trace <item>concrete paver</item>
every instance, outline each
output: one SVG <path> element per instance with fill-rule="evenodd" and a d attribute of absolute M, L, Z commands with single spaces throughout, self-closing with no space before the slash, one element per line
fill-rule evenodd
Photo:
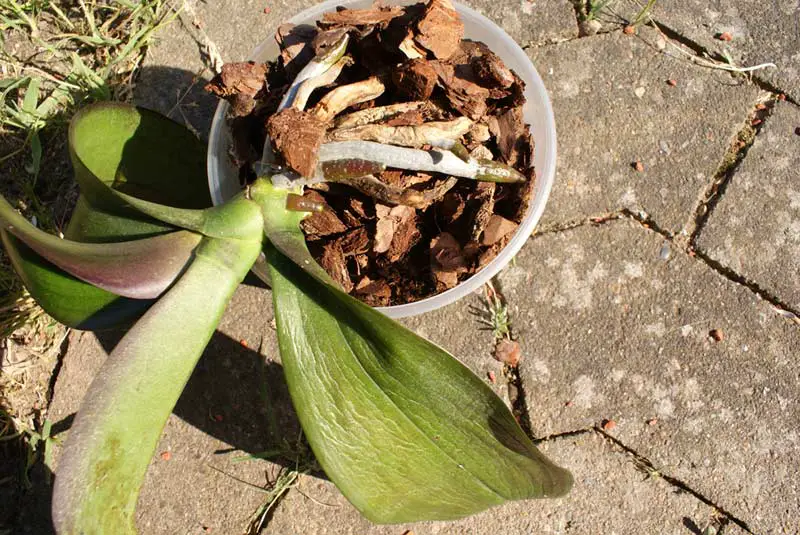
<path fill-rule="evenodd" d="M 778 67 L 759 70 L 755 74 L 800 101 L 800 5 L 794 0 L 772 0 L 767 3 L 755 0 L 659 0 L 652 12 L 652 16 L 659 22 L 702 46 L 708 51 L 723 56 L 729 55 L 738 66 L 752 66 L 773 62 Z M 634 2 L 623 2 L 613 6 L 618 13 L 628 18 L 635 16 L 639 8 Z M 724 33 L 730 34 L 732 40 L 728 41 L 719 38 Z"/>
<path fill-rule="evenodd" d="M 590 434 L 551 441 L 540 446 L 553 460 L 572 469 L 576 484 L 568 498 L 559 500 L 539 500 L 509 503 L 469 518 L 453 522 L 431 522 L 391 526 L 374 526 L 360 516 L 330 483 L 306 478 L 299 487 L 300 492 L 293 491 L 278 506 L 264 535 L 401 535 L 412 531 L 414 535 L 470 535 L 501 534 L 505 535 L 562 534 L 566 533 L 579 535 L 653 533 L 668 535 L 686 535 L 687 524 L 703 526 L 712 518 L 713 510 L 687 494 L 677 493 L 662 480 L 646 479 L 643 474 L 635 469 L 628 456 L 612 447 L 597 434 Z"/>
<path fill-rule="evenodd" d="M 772 116 L 768 119 L 740 167 L 732 178 L 719 202 L 713 210 L 698 240 L 699 248 L 729 269 L 752 280 L 796 310 L 800 310 L 800 187 L 796 170 L 800 167 L 800 108 L 785 102 L 778 102 Z"/>
<path fill-rule="evenodd" d="M 748 290 L 727 281 L 706 266 L 664 246 L 662 237 L 628 221 L 540 236 L 530 242 L 501 278 L 525 356 L 520 368 L 534 431 L 539 436 L 588 427 L 610 417 L 617 422 L 611 434 L 749 523 L 756 533 L 791 533 L 800 507 L 796 462 L 799 446 L 798 372 L 791 366 L 800 334 Z M 654 31 L 641 27 L 637 37 L 617 32 L 527 49 L 553 98 L 559 134 L 559 175 L 543 223 L 555 224 L 624 208 L 648 211 L 662 227 L 679 232 L 759 94 L 755 86 L 661 53 Z M 257 453 L 283 439 L 297 436 L 298 428 L 282 379 L 268 290 L 241 287 L 168 424 L 150 467 L 139 503 L 137 522 L 142 533 L 239 533 L 264 496 L 212 467 L 258 485 L 281 467 L 264 461 L 234 463 L 242 451 Z M 411 528 L 415 534 L 642 533 L 684 534 L 704 527 L 715 513 L 700 501 L 636 470 L 628 456 L 594 433 L 542 442 L 543 452 L 575 473 L 575 489 L 565 500 L 514 502 L 461 522 L 382 527 L 369 525 L 328 481 L 309 476 L 278 505 L 267 534 L 401 534 Z M 135 94 L 138 103 L 157 109 L 206 135 L 216 102 L 200 89 L 211 75 L 200 55 L 213 43 L 225 61 L 240 61 L 282 21 L 316 2 L 309 0 L 265 4 L 262 0 L 233 2 L 186 2 L 183 21 L 169 26 L 150 49 Z M 776 110 L 702 232 L 700 244 L 715 259 L 739 270 L 790 300 L 797 298 L 790 276 L 797 251 L 775 240 L 784 213 L 796 215 L 793 197 L 781 197 L 797 158 L 785 136 L 772 145 L 767 140 L 797 116 L 786 104 Z M 495 391 L 509 402 L 500 364 L 491 359 L 492 338 L 469 311 L 481 303 L 476 294 L 443 309 L 404 323 L 457 355 L 481 377 L 496 374 Z M 747 63 L 793 57 L 798 53 L 785 17 L 772 44 L 765 41 L 774 15 L 758 8 L 763 24 L 743 9 L 755 2 L 739 0 L 701 10 L 700 1 L 663 0 L 672 9 L 665 21 L 707 47 L 688 22 L 736 16 L 747 23 L 747 38 L 730 43 Z M 498 22 L 522 45 L 558 42 L 578 35 L 570 1 L 474 0 L 466 3 Z M 49 418 L 57 423 L 72 414 L 116 337 L 73 334 L 57 381 Z M 737 206 L 749 203 L 748 193 L 773 204 L 748 209 L 740 224 L 756 227 L 752 234 L 725 228 Z M 794 77 L 790 68 L 777 79 L 789 92 Z M 763 242 L 777 251 L 773 259 L 744 257 L 762 255 Z M 775 176 L 746 186 L 747 173 Z M 638 159 L 646 166 L 640 174 L 630 166 Z M 708 336 L 716 328 L 724 337 L 716 343 Z M 791 7 L 786 0 L 777 0 L 784 12 Z M 769 213 L 757 226 L 751 218 Z M 724 533 L 740 533 L 730 525 Z"/>
<path fill-rule="evenodd" d="M 794 358 L 800 345 L 800 328 L 777 315 L 770 305 L 748 290 L 713 272 L 703 263 L 665 245 L 663 237 L 628 220 L 536 237 L 518 254 L 517 265 L 499 276 L 506 296 L 513 305 L 512 317 L 525 357 L 519 368 L 534 433 L 541 436 L 588 427 L 609 419 L 617 424 L 610 432 L 668 474 L 678 478 L 749 524 L 758 533 L 791 533 L 800 505 L 797 457 L 800 452 L 800 381 Z"/>
<path fill-rule="evenodd" d="M 680 231 L 700 193 L 713 176 L 733 136 L 741 126 L 758 93 L 755 87 L 738 83 L 727 74 L 698 68 L 683 60 L 667 56 L 652 44 L 657 36 L 650 28 L 641 28 L 637 37 L 617 32 L 579 39 L 558 45 L 532 48 L 528 52 L 550 93 L 555 113 L 559 145 L 557 179 L 542 221 L 543 225 L 584 218 L 623 208 L 646 211 L 664 228 Z M 637 160 L 643 163 L 644 171 L 638 173 L 632 166 Z M 674 88 L 665 83 L 670 79 L 678 80 Z"/>

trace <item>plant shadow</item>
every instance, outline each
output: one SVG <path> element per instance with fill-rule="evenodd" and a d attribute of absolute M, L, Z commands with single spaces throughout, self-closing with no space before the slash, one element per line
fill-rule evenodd
<path fill-rule="evenodd" d="M 278 449 L 284 450 L 287 443 L 292 444 L 301 433 L 301 428 L 292 404 L 280 364 L 222 333 L 217 330 L 206 348 L 173 410 L 174 414 L 198 429 L 231 446 L 216 452 L 242 451 L 254 455 Z M 120 330 L 95 333 L 105 352 L 110 353 L 125 333 Z M 270 460 L 285 466 L 293 466 L 296 460 L 290 451 L 284 456 Z"/>

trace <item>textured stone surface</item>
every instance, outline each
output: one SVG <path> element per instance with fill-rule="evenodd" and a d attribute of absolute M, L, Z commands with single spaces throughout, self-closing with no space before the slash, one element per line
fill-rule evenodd
<path fill-rule="evenodd" d="M 698 242 L 700 248 L 712 258 L 738 274 L 743 275 L 796 309 L 800 309 L 800 196 L 800 181 L 797 176 L 800 165 L 800 108 L 785 102 L 779 102 L 755 141 L 743 163 L 731 179 L 725 192 L 701 232 Z"/>
<path fill-rule="evenodd" d="M 757 533 L 788 533 L 800 507 L 797 458 L 800 453 L 800 385 L 795 359 L 800 343 L 800 328 L 782 318 L 750 291 L 714 273 L 705 264 L 667 246 L 660 235 L 627 220 L 537 237 L 517 256 L 517 265 L 500 275 L 504 290 L 513 305 L 512 317 L 526 357 L 519 367 L 534 432 L 541 436 L 597 425 L 607 418 L 617 423 L 609 432 L 649 459 L 660 469 L 682 480 L 735 515 L 746 520 Z M 721 340 L 716 342 L 709 333 L 716 329 Z"/>
<path fill-rule="evenodd" d="M 578 36 L 578 27 L 573 5 L 569 0 L 466 0 L 462 2 L 485 15 L 499 25 L 514 39 L 522 46 L 560 41 Z"/>
<path fill-rule="evenodd" d="M 768 81 L 796 99 L 800 99 L 800 4 L 795 0 L 772 0 L 767 3 L 757 0 L 659 0 L 652 12 L 655 19 L 714 53 L 729 56 L 740 66 L 750 66 L 766 63 L 774 63 L 778 67 L 758 71 L 757 76 Z M 635 16 L 638 9 L 633 3 L 624 2 L 614 7 L 617 12 L 627 17 Z M 725 42 L 717 37 L 726 31 L 733 39 Z"/>
<path fill-rule="evenodd" d="M 639 37 L 616 32 L 528 50 L 553 100 L 559 147 L 557 179 L 543 219 L 543 225 L 591 216 L 623 208 L 648 211 L 662 227 L 678 231 L 686 221 L 700 193 L 711 179 L 733 136 L 740 127 L 757 95 L 756 89 L 748 85 L 739 85 L 726 74 L 696 67 L 684 61 L 669 57 L 647 43 L 656 38 L 650 28 L 641 28 Z M 637 173 L 632 164 L 637 161 L 643 162 L 644 170 Z M 666 84 L 667 79 L 680 80 L 676 88 Z"/>
<path fill-rule="evenodd" d="M 550 441 L 540 446 L 547 456 L 574 472 L 575 485 L 568 499 L 512 502 L 467 519 L 454 522 L 432 522 L 391 526 L 375 526 L 366 521 L 335 489 L 330 483 L 305 477 L 298 488 L 301 492 L 291 491 L 278 507 L 264 535 L 402 535 L 413 531 L 413 535 L 483 535 L 492 534 L 517 535 L 566 533 L 580 535 L 649 533 L 668 535 L 686 535 L 688 525 L 704 526 L 711 518 L 712 510 L 691 496 L 676 492 L 662 480 L 648 479 L 634 467 L 629 456 L 620 452 L 595 433 Z"/>

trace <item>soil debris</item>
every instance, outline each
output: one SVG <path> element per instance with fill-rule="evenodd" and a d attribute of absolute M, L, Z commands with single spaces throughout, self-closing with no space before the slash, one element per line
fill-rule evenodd
<path fill-rule="evenodd" d="M 521 349 L 519 343 L 516 341 L 505 338 L 502 338 L 497 341 L 494 352 L 494 358 L 499 361 L 513 368 L 517 366 L 521 359 Z"/>

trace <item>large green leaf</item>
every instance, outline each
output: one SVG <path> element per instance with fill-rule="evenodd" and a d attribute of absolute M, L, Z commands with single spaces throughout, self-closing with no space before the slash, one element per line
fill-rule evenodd
<path fill-rule="evenodd" d="M 111 211 L 132 214 L 137 212 L 126 201 L 133 198 L 178 208 L 201 209 L 212 206 L 206 180 L 205 159 L 205 147 L 188 129 L 156 112 L 120 103 L 102 102 L 82 109 L 72 120 L 69 131 L 69 149 L 77 180 L 83 193 L 93 206 L 105 206 Z M 117 193 L 127 194 L 121 198 Z"/>
<path fill-rule="evenodd" d="M 0 194 L 0 222 L 4 230 L 14 235 L 41 256 L 77 278 L 118 295 L 141 299 L 156 298 L 173 282 L 185 267 L 201 238 L 199 234 L 183 230 L 139 240 L 113 243 L 85 243 L 62 239 L 42 231 L 34 226 L 12 208 Z"/>
<path fill-rule="evenodd" d="M 125 169 L 130 182 L 148 184 L 148 198 L 155 202 L 170 203 L 186 208 L 204 208 L 210 206 L 204 166 L 205 158 L 203 145 L 187 130 L 170 120 L 155 113 L 122 104 L 106 103 L 84 109 L 78 116 L 70 137 L 72 157 L 77 163 L 82 184 L 91 190 L 105 192 L 114 182 L 118 168 Z M 55 266 L 11 236 L 5 236 L 4 243 L 15 268 L 34 299 L 54 318 L 71 327 L 92 330 L 107 328 L 134 319 L 143 313 L 152 301 L 125 298 L 83 282 Z M 77 242 L 106 243 L 151 237 L 173 231 L 175 227 L 143 214 L 116 198 L 111 192 L 112 201 L 90 203 L 84 195 L 80 196 L 65 233 L 66 238 Z M 112 121 L 121 117 L 128 117 L 117 125 L 108 124 L 101 128 L 102 121 Z"/>
<path fill-rule="evenodd" d="M 195 365 L 212 334 L 232 294 L 260 252 L 261 232 L 250 239 L 228 240 L 205 238 L 197 250 L 196 258 L 182 277 L 131 329 L 113 351 L 90 386 L 68 436 L 59 464 L 53 495 L 53 519 L 58 532 L 63 535 L 135 534 L 134 511 L 140 487 L 163 427 Z"/>
<path fill-rule="evenodd" d="M 311 446 L 325 472 L 349 500 L 372 522 L 387 523 L 456 519 L 509 500 L 560 496 L 568 491 L 573 480 L 568 472 L 547 461 L 523 432 L 506 406 L 481 379 L 442 349 L 421 338 L 375 310 L 309 275 L 273 247 L 267 247 L 282 363 L 295 409 Z"/>

